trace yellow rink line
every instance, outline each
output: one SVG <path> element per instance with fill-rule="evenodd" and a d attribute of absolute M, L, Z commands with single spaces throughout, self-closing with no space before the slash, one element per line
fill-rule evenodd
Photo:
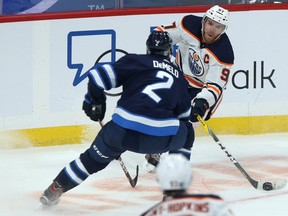
<path fill-rule="evenodd" d="M 94 125 L 61 126 L 59 127 L 53 127 L 29 129 L 10 131 L 4 131 L 0 132 L 0 137 L 2 141 L 1 145 L 9 145 L 9 147 L 18 148 L 29 146 L 48 146 L 68 144 L 91 143 L 100 129 L 98 124 Z M 223 134 L 246 135 L 252 134 L 275 133 L 288 132 L 288 116 L 261 116 L 255 117 L 234 117 L 214 118 L 206 122 L 209 126 L 217 135 Z M 196 130 L 196 136 L 203 136 L 207 134 L 201 125 Z"/>
<path fill-rule="evenodd" d="M 288 115 L 280 115 L 278 116 L 262 116 L 240 117 L 233 117 L 213 118 L 207 122 L 210 128 L 217 134 L 223 134 L 230 135 L 228 134 L 243 135 L 261 134 L 270 133 L 277 133 L 288 132 Z M 205 130 L 200 130 L 200 126 L 196 131 L 198 135 L 206 134 Z"/>

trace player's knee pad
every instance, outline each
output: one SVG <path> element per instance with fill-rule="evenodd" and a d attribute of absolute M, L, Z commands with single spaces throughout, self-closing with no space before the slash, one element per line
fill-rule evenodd
<path fill-rule="evenodd" d="M 104 163 L 100 163 L 93 159 L 90 154 L 89 149 L 80 155 L 80 159 L 82 163 L 85 167 L 87 171 L 91 174 L 95 173 L 105 168 L 110 162 Z"/>

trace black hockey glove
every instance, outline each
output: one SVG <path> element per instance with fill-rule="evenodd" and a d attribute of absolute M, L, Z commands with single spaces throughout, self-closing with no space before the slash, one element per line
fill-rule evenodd
<path fill-rule="evenodd" d="M 103 120 L 105 115 L 106 109 L 106 100 L 101 100 L 103 99 L 97 100 L 92 100 L 92 98 L 88 95 L 90 94 L 86 94 L 85 96 L 85 100 L 83 102 L 82 108 L 86 114 L 91 120 L 96 121 L 100 120 L 101 121 Z"/>
<path fill-rule="evenodd" d="M 197 116 L 198 115 L 200 115 L 202 117 L 204 116 L 206 112 L 209 108 L 209 104 L 208 103 L 205 99 L 201 98 L 200 99 L 196 98 L 193 102 L 191 109 L 190 120 L 192 122 L 196 122 L 198 121 Z"/>

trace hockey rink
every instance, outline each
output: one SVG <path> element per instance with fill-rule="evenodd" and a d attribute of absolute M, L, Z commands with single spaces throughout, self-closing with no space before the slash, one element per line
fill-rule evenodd
<path fill-rule="evenodd" d="M 0 151 L 1 188 L 0 199 L 0 216 L 50 216 L 54 215 L 69 216 L 87 215 L 92 216 L 110 216 L 114 215 L 125 216 L 133 216 L 138 215 L 160 200 L 162 196 L 155 179 L 155 174 L 143 170 L 144 155 L 127 152 L 121 156 L 133 178 L 136 173 L 136 164 L 140 167 L 138 182 L 134 189 L 130 186 L 118 162 L 114 161 L 104 170 L 89 177 L 84 183 L 63 195 L 59 204 L 53 208 L 47 209 L 39 209 L 39 198 L 41 194 L 48 186 L 61 169 L 87 148 L 90 144 L 71 145 L 48 147 L 26 147 L 22 149 L 11 149 L 7 143 L 1 144 Z M 221 195 L 228 203 L 236 216 L 286 216 L 288 211 L 288 193 L 287 186 L 281 190 L 267 192 L 254 189 L 210 136 L 196 138 L 192 154 L 191 162 L 193 166 L 193 181 L 190 189 L 190 193 L 213 193 Z M 235 157 L 252 178 L 263 181 L 271 181 L 288 178 L 288 133 L 278 134 L 236 136 L 218 135 L 218 137 L 231 154 Z"/>

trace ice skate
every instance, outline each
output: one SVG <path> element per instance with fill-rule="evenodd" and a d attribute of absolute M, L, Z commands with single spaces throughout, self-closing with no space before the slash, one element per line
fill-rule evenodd
<path fill-rule="evenodd" d="M 40 198 L 40 201 L 43 206 L 55 206 L 60 201 L 59 197 L 63 194 L 63 190 L 61 186 L 57 181 L 53 181 L 53 182 L 44 192 Z"/>
<path fill-rule="evenodd" d="M 146 154 L 145 157 L 146 160 L 144 161 L 143 166 L 144 167 L 146 171 L 150 173 L 155 171 L 155 169 L 158 164 L 160 160 L 160 154 Z"/>

